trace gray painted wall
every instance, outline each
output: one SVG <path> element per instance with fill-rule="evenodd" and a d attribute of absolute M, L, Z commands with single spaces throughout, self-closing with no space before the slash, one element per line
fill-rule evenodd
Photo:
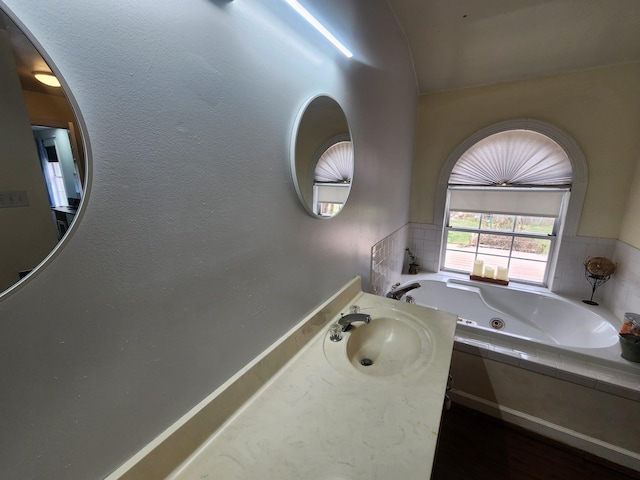
<path fill-rule="evenodd" d="M 309 0 L 304 3 L 345 39 L 356 58 L 346 60 L 280 0 L 149 0 L 98 2 L 79 0 L 5 0 L 0 3 L 34 35 L 68 84 L 84 119 L 91 148 L 90 187 L 78 225 L 41 272 L 0 298 L 0 469 L 4 478 L 103 478 L 263 350 L 356 274 L 368 284 L 371 245 L 407 223 L 417 95 L 409 52 L 385 0 Z M 297 199 L 288 170 L 288 153 L 293 121 L 304 100 L 321 91 L 338 99 L 350 121 L 355 149 L 355 178 L 348 206 L 334 220 L 317 220 L 307 215 Z"/>

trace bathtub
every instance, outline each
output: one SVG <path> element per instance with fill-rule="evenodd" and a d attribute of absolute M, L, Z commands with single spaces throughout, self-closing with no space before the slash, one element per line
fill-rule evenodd
<path fill-rule="evenodd" d="M 591 363 L 597 363 L 635 373 L 640 373 L 640 364 L 633 364 L 621 358 L 618 332 L 623 322 L 603 306 L 588 306 L 579 300 L 552 294 L 544 289 L 513 285 L 505 287 L 442 274 L 420 274 L 416 275 L 403 275 L 402 286 L 418 281 L 422 286 L 408 293 L 417 304 L 458 314 L 459 318 L 456 334 L 459 340 L 470 339 L 487 339 L 490 344 L 511 348 L 518 352 L 545 351 L 581 359 Z"/>
<path fill-rule="evenodd" d="M 588 306 L 580 300 L 555 295 L 542 288 L 521 286 L 513 283 L 507 287 L 469 280 L 461 275 L 425 274 L 401 276 L 401 287 L 417 281 L 422 286 L 408 292 L 417 304 L 458 314 L 450 374 L 453 380 L 449 396 L 454 402 L 485 413 L 549 438 L 633 469 L 640 469 L 640 444 L 629 425 L 637 420 L 637 403 L 640 399 L 640 364 L 622 360 L 618 332 L 623 322 L 603 306 Z M 615 413 L 621 411 L 633 412 L 633 418 Z M 607 411 L 612 412 L 607 416 L 601 414 Z"/>

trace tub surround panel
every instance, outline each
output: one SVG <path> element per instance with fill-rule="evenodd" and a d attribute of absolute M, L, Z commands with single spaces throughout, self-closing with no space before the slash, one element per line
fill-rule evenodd
<path fill-rule="evenodd" d="M 456 390 L 517 411 L 607 443 L 615 450 L 615 448 L 627 450 L 625 465 L 640 469 L 640 438 L 637 433 L 637 429 L 630 427 L 640 422 L 640 412 L 638 401 L 556 378 L 487 358 L 456 350 L 453 355 L 451 370 L 454 377 Z M 620 457 L 616 460 L 622 463 Z"/>
<path fill-rule="evenodd" d="M 625 449 L 545 420 L 473 395 L 453 388 L 449 393 L 453 402 L 478 411 L 561 443 L 630 469 L 640 470 L 640 455 Z"/>
<path fill-rule="evenodd" d="M 530 343 L 506 340 L 487 335 L 458 331 L 456 336 L 455 345 L 456 350 L 472 354 L 580 385 L 609 393 L 640 402 L 640 367 L 619 357 L 618 349 L 613 349 L 610 361 L 605 363 L 601 360 L 591 359 L 576 356 L 558 349 L 550 349 L 543 346 L 535 346 Z"/>

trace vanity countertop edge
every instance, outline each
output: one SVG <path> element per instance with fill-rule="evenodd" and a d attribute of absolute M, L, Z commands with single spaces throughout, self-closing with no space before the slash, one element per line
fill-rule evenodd
<path fill-rule="evenodd" d="M 457 315 L 361 292 L 360 278 L 356 277 L 306 318 L 158 438 L 106 479 L 167 478 L 174 480 L 197 478 L 220 479 L 386 479 L 396 477 L 405 480 L 429 478 L 433 464 L 453 346 Z M 428 330 L 434 346 L 427 366 L 400 379 L 374 378 L 360 374 L 346 375 L 332 368 L 325 357 L 323 346 L 329 325 L 356 304 L 363 309 L 393 309 L 420 319 Z M 229 393 L 239 381 L 252 384 L 247 398 Z M 204 412 L 218 411 L 218 421 L 210 421 Z M 229 409 L 229 402 L 240 408 Z M 180 451 L 170 460 L 176 447 Z"/>

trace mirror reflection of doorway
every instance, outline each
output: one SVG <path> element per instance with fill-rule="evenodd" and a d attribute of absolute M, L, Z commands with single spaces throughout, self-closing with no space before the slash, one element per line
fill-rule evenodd
<path fill-rule="evenodd" d="M 43 175 L 47 190 L 49 201 L 57 231 L 58 239 L 61 239 L 69 228 L 74 218 L 82 196 L 81 178 L 77 163 L 74 157 L 71 138 L 69 129 L 34 126 L 33 130 Z"/>
<path fill-rule="evenodd" d="M 0 159 L 0 222 L 3 226 L 3 234 L 0 238 L 0 296 L 33 271 L 44 266 L 44 261 L 78 220 L 79 206 L 87 192 L 87 151 L 79 117 L 64 87 L 42 83 L 35 77 L 34 72 L 54 74 L 55 70 L 34 45 L 28 32 L 23 32 L 0 7 L 0 93 L 3 115 L 0 115 L 0 143 L 3 154 Z M 57 177 L 58 188 L 53 187 L 54 181 L 45 181 L 44 171 L 49 171 L 49 178 Z M 66 139 L 66 145 L 57 145 Z"/>

